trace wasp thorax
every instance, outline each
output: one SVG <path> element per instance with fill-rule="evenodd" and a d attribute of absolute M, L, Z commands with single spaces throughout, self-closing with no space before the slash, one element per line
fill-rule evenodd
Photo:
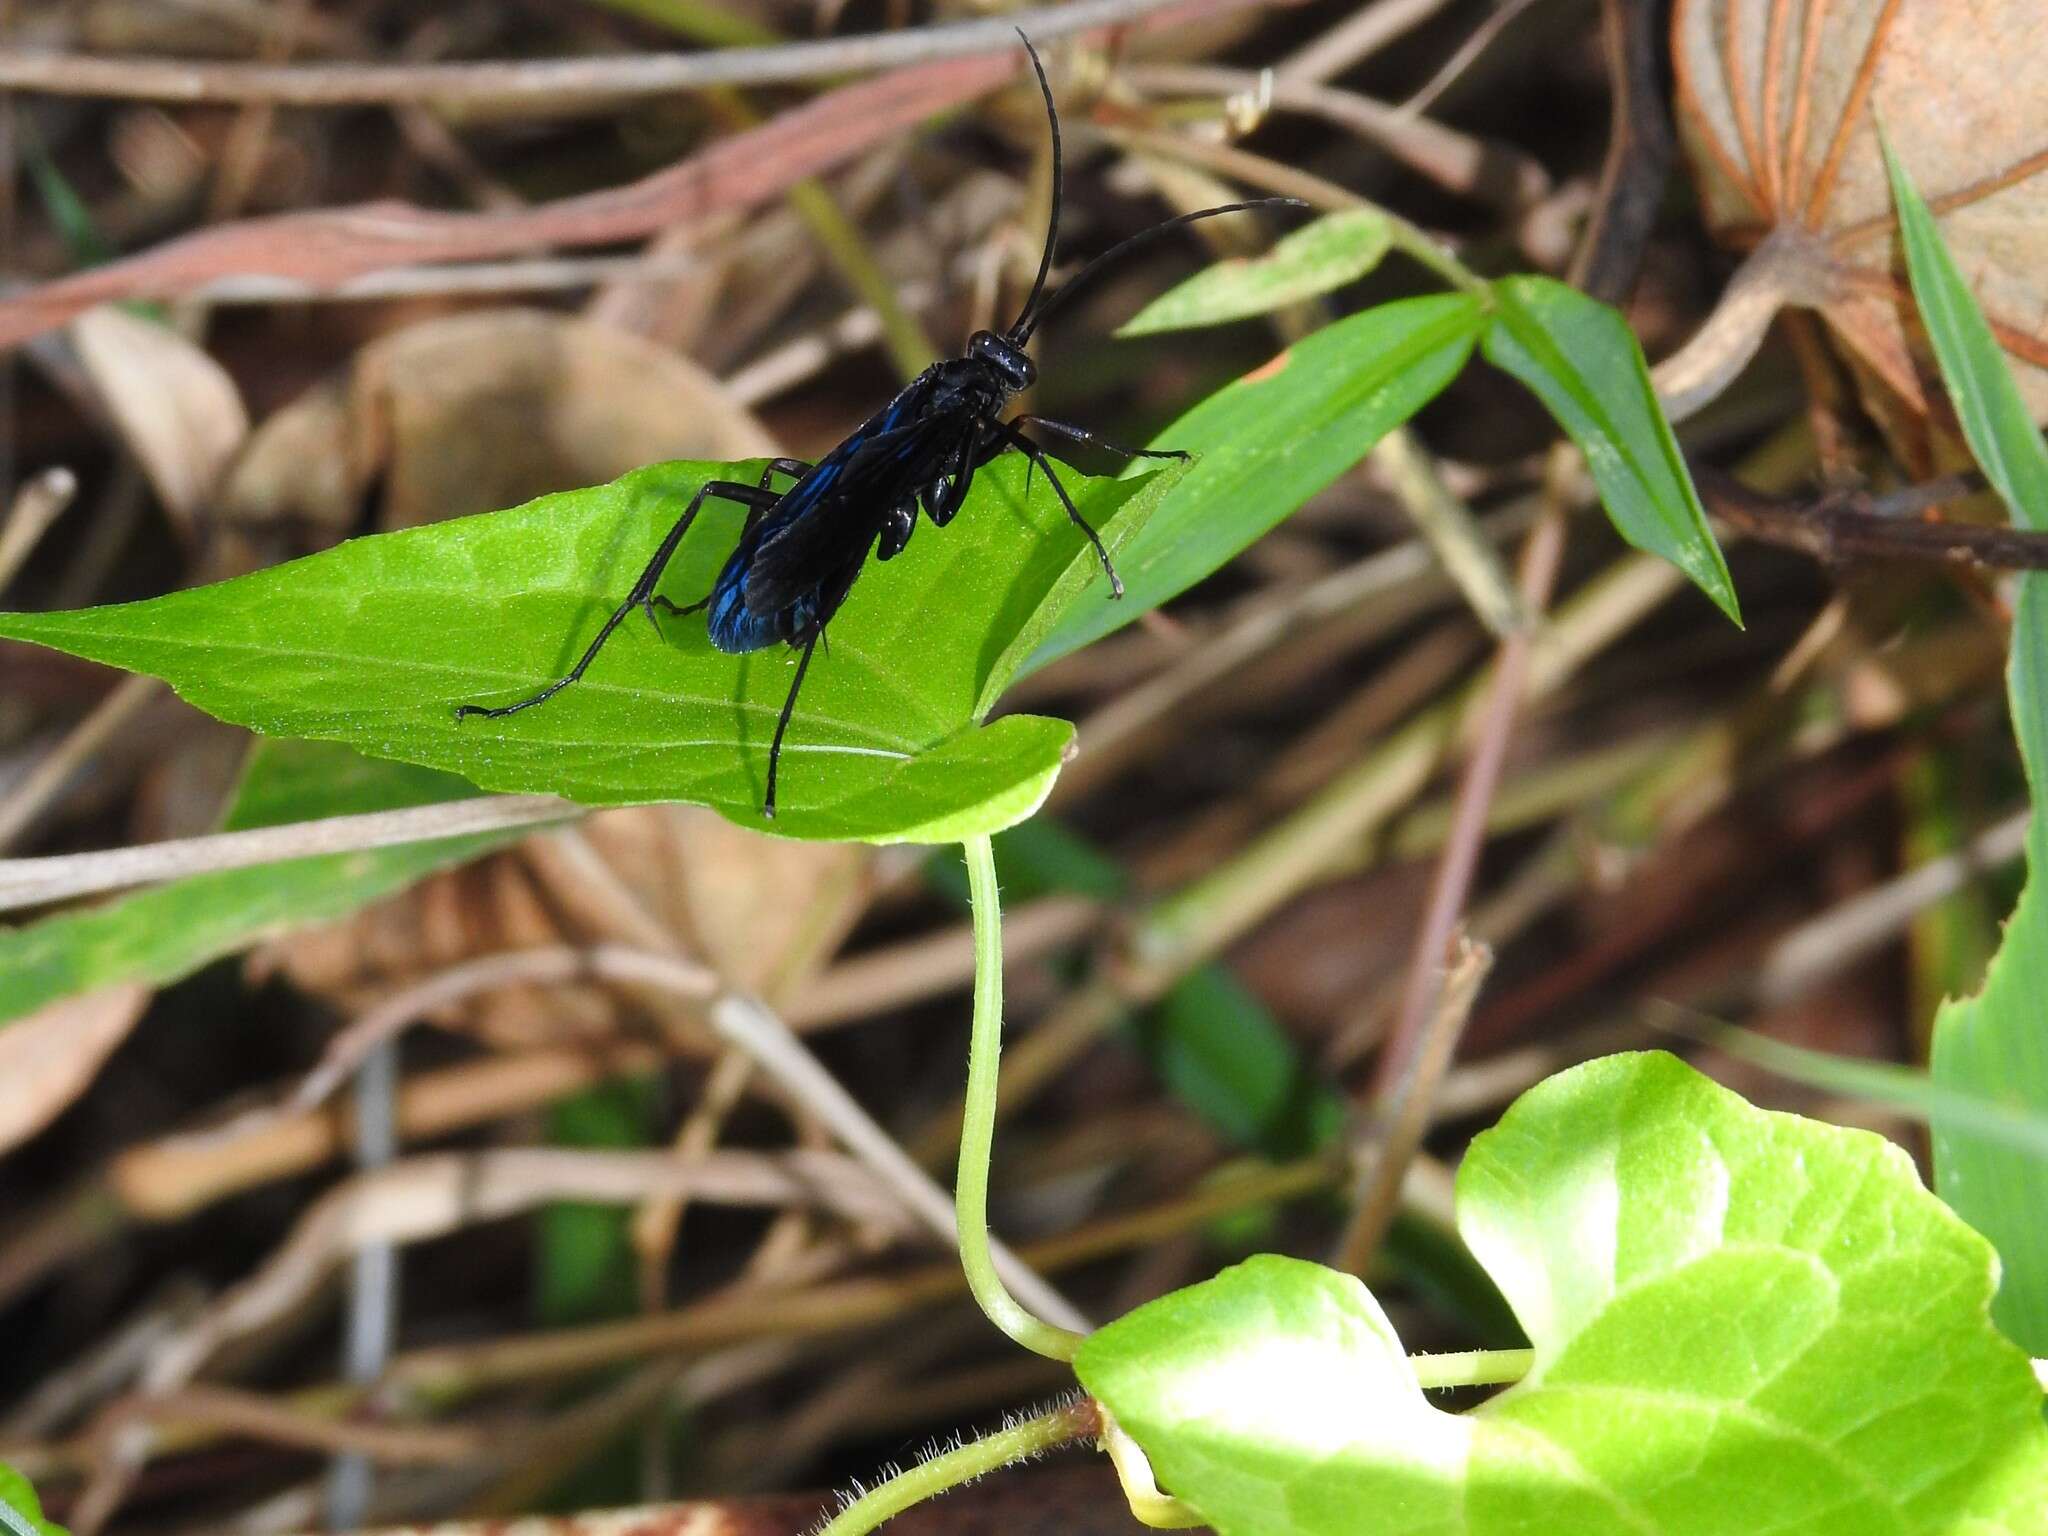
<path fill-rule="evenodd" d="M 1015 392 L 1029 388 L 1036 380 L 1036 368 L 1023 349 L 1002 336 L 983 329 L 972 334 L 968 342 L 968 355 L 994 368 L 1010 391 Z"/>

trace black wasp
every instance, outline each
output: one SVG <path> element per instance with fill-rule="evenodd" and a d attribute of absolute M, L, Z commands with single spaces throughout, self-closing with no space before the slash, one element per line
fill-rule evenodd
<path fill-rule="evenodd" d="M 976 472 L 1007 447 L 1021 451 L 1048 479 L 1070 518 L 1090 541 L 1117 597 L 1123 591 L 1106 549 L 1054 473 L 1046 450 L 1019 430 L 1024 422 L 1122 457 L 1187 458 L 1181 451 L 1120 448 L 1079 427 L 1030 415 L 1004 421 L 998 415 L 1012 396 L 1032 386 L 1037 373 L 1024 348 L 1042 319 L 1113 257 L 1178 226 L 1214 216 L 1262 206 L 1303 206 L 1291 198 L 1258 199 L 1184 214 L 1127 239 L 1086 265 L 1048 298 L 1045 294 L 1061 217 L 1061 137 L 1051 89 L 1037 52 L 1020 30 L 1046 104 L 1051 129 L 1052 179 L 1048 234 L 1033 288 L 1016 321 L 1004 332 L 979 331 L 970 336 L 965 356 L 933 364 L 815 465 L 788 458 L 773 459 L 757 484 L 710 480 L 697 491 L 625 598 L 567 674 L 524 700 L 496 708 L 463 703 L 455 714 L 499 718 L 533 707 L 582 677 L 615 630 L 639 606 L 657 626 L 656 606 L 679 615 L 706 609 L 708 638 L 723 653 L 744 654 L 784 641 L 800 654 L 770 747 L 763 814 L 774 817 L 779 758 L 793 709 L 814 651 L 872 551 L 883 562 L 902 552 L 914 530 L 920 505 L 935 527 L 944 527 L 960 510 Z M 705 599 L 682 609 L 654 590 L 705 498 L 712 495 L 749 508 L 741 537 Z M 776 473 L 795 479 L 784 491 L 772 488 Z"/>

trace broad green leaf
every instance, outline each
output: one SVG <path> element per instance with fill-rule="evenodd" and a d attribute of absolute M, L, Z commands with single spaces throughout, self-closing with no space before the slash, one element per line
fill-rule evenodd
<path fill-rule="evenodd" d="M 1038 667 L 1107 633 L 1201 581 L 1362 460 L 1382 435 L 1412 417 L 1460 372 L 1485 322 L 1481 304 L 1470 295 L 1425 296 L 1384 305 L 1323 328 L 1202 402 L 1159 435 L 1152 446 L 1187 451 L 1196 459 L 1117 558 L 1128 596 L 1123 604 L 1075 604 L 1038 647 L 1029 664 Z"/>
<path fill-rule="evenodd" d="M 656 464 L 604 486 L 546 497 L 522 507 L 354 541 L 288 565 L 146 602 L 72 613 L 0 615 L 0 632 L 165 679 L 200 709 L 267 734 L 346 742 L 366 753 L 448 770 L 488 790 L 556 793 L 592 806 L 670 800 L 708 804 L 738 823 L 808 838 L 947 841 L 1021 820 L 1043 800 L 1073 735 L 1067 723 L 1022 715 L 977 725 L 1020 661 L 1019 637 L 1037 634 L 1064 609 L 1110 603 L 1093 555 L 1040 475 L 1027 501 L 1020 457 L 1010 454 L 982 471 L 962 516 L 944 531 L 925 528 L 900 558 L 865 570 L 812 665 L 785 744 L 777 821 L 760 817 L 768 746 L 791 679 L 792 656 L 781 647 L 736 658 L 711 648 L 700 617 L 624 624 L 584 679 L 542 706 L 502 720 L 455 717 L 458 702 L 508 703 L 562 674 L 584 648 L 699 485 L 709 477 L 758 478 L 759 465 Z M 1128 540 L 1179 471 L 1131 481 L 1066 480 L 1112 550 Z M 738 535 L 740 509 L 708 501 L 663 585 L 681 603 L 703 595 Z"/>
<path fill-rule="evenodd" d="M 1528 1376 L 1466 1415 L 1444 1413 L 1426 1401 L 1382 1311 L 1355 1278 L 1270 1255 L 1146 1306 L 1090 1336 L 1075 1362 L 1081 1379 L 1146 1451 L 1162 1483 L 1225 1536 L 1323 1536 L 1712 1533 L 2038 1533 L 2048 1526 L 2048 1427 L 2028 1361 L 1987 1320 L 1996 1263 L 1987 1245 L 1919 1185 L 1908 1157 L 1878 1137 L 1755 1109 L 1667 1055 L 1599 1060 L 1539 1085 L 1475 1142 L 1459 1174 L 1459 1226 L 1512 1304 L 1535 1349 Z"/>
<path fill-rule="evenodd" d="M 0 1531 L 7 1536 L 69 1536 L 64 1528 L 44 1518 L 39 1498 L 27 1478 L 10 1466 L 0 1462 Z"/>
<path fill-rule="evenodd" d="M 1211 326 L 1266 313 L 1331 292 L 1372 272 L 1391 246 L 1386 216 L 1374 209 L 1353 209 L 1329 214 L 1281 239 L 1267 255 L 1221 261 L 1154 299 L 1115 333 L 1125 337 Z"/>
<path fill-rule="evenodd" d="M 0 1024 L 73 994 L 129 980 L 164 985 L 266 937 L 342 917 L 441 868 L 450 867 L 525 834 L 518 829 L 195 876 L 95 906 L 0 932 Z M 261 743 L 225 821 L 229 830 L 425 803 L 475 793 L 463 780 L 402 765 L 370 762 L 343 748 L 312 742 Z"/>
<path fill-rule="evenodd" d="M 1494 313 L 1484 341 L 1484 356 L 1534 392 L 1584 455 L 1611 522 L 1627 543 L 1673 562 L 1737 624 L 1741 616 L 1732 581 L 1674 436 L 1655 395 L 1638 342 L 1620 313 L 1560 282 L 1540 276 L 1514 276 L 1493 283 Z"/>
<path fill-rule="evenodd" d="M 2028 880 L 1977 997 L 1948 1003 L 1936 1016 L 1931 1057 L 1932 1075 L 1943 1086 L 1986 1096 L 2022 1115 L 2048 1114 L 2048 1032 L 2042 1028 L 2041 1000 L 2048 995 L 2048 902 L 2039 882 L 2048 865 L 2048 694 L 2048 587 L 2039 573 L 2019 578 L 2009 665 L 2010 710 L 2034 809 L 2027 841 Z M 2022 528 L 2048 529 L 2048 455 L 1990 327 L 1903 166 L 1886 145 L 1887 166 L 1916 303 L 1972 453 Z M 2048 1158 L 1991 1135 L 1979 1117 L 1942 1113 L 1933 1119 L 1937 1186 L 1945 1198 L 1996 1245 L 2006 1266 L 1995 1312 L 2005 1330 L 2034 1353 L 2048 1355 Z"/>

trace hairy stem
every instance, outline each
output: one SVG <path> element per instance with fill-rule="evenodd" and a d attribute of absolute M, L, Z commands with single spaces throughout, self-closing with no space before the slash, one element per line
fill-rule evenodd
<path fill-rule="evenodd" d="M 1016 1461 L 1023 1460 L 1097 1431 L 1101 1419 L 1093 1402 L 1081 1398 L 931 1458 L 861 1495 L 818 1531 L 818 1536 L 860 1536 L 914 1505 Z"/>
<path fill-rule="evenodd" d="M 981 1309 L 997 1327 L 1019 1345 L 1055 1360 L 1072 1360 L 1083 1335 L 1046 1322 L 1025 1309 L 1002 1283 L 991 1254 L 987 1217 L 988 1181 L 997 1108 L 997 1085 L 1002 1025 L 1002 962 L 999 895 L 991 842 L 984 834 L 963 841 L 969 884 L 976 958 L 969 1065 L 955 1197 L 960 1257 L 969 1287 Z"/>

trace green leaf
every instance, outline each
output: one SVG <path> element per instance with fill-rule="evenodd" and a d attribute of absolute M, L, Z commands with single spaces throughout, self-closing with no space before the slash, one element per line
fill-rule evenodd
<path fill-rule="evenodd" d="M 1972 454 L 2021 527 L 2048 530 L 2048 449 L 2012 377 L 2003 352 L 1954 259 L 1945 246 L 1933 216 L 1888 143 L 1884 152 L 1915 300 Z"/>
<path fill-rule="evenodd" d="M 628 1206 L 582 1201 L 555 1201 L 536 1212 L 536 1315 L 544 1325 L 555 1327 L 626 1315 L 637 1303 L 637 1256 L 632 1235 L 634 1209 Z M 551 1146 L 611 1150 L 643 1148 L 651 1143 L 658 1099 L 656 1080 L 646 1078 L 602 1084 L 559 1102 L 548 1111 L 548 1141 Z"/>
<path fill-rule="evenodd" d="M 1234 1143 L 1274 1158 L 1298 1158 L 1332 1142 L 1344 1122 L 1344 1102 L 1303 1057 L 1267 1008 L 1225 967 L 1213 963 L 1190 972 L 1153 1007 L 1135 1017 L 1131 1024 L 1142 1054 L 1171 1093 Z"/>
<path fill-rule="evenodd" d="M 1121 605 L 1076 604 L 1029 658 L 1038 667 L 1119 627 L 1205 578 L 1362 460 L 1379 438 L 1414 415 L 1460 372 L 1485 321 L 1478 299 L 1451 293 L 1389 303 L 1325 327 L 1202 402 L 1159 435 L 1152 446 L 1190 451 L 1196 460 L 1117 557 L 1128 596 Z"/>
<path fill-rule="evenodd" d="M 1930 1065 L 1937 1084 L 1990 1098 L 2012 1112 L 2036 1117 L 2048 1112 L 2048 1035 L 2041 1027 L 2040 999 L 2048 995 L 2048 901 L 2039 882 L 2048 865 L 2048 694 L 2048 587 L 2038 572 L 2020 577 L 2009 668 L 2010 709 L 2034 808 L 2027 841 L 2028 880 L 1977 998 L 1948 1003 L 1936 1015 Z M 2048 529 L 2048 454 L 1988 323 L 1902 164 L 1886 144 L 1886 160 L 1914 296 L 1969 447 L 2018 526 Z M 1933 1118 L 1937 1187 L 1950 1203 L 1995 1243 L 2005 1266 L 1995 1314 L 2009 1333 L 2036 1354 L 2048 1354 L 2048 1221 L 2048 1159 L 1996 1136 L 1973 1114 L 1938 1114 Z"/>
<path fill-rule="evenodd" d="M 1937 1084 L 1989 1098 L 2010 1112 L 2038 1118 L 2048 1112 L 2048 1032 L 2042 1028 L 2042 999 L 2048 996 L 2048 896 L 2041 881 L 2048 868 L 2048 819 L 2042 804 L 2048 788 L 2048 577 L 2032 572 L 2019 579 L 2008 681 L 2011 714 L 2030 788 L 2033 813 L 2026 840 L 2028 879 L 1977 997 L 1950 1001 L 1937 1012 L 1929 1066 Z M 1936 1113 L 1932 1122 L 1937 1189 L 1950 1203 L 1997 1247 L 2005 1267 L 1995 1315 L 2008 1333 L 2035 1354 L 2048 1355 L 2048 1185 L 2048 1158 L 1994 1134 L 1977 1115 Z"/>
<path fill-rule="evenodd" d="M 1355 1278 L 1269 1255 L 1142 1308 L 1091 1336 L 1075 1361 L 1081 1379 L 1146 1451 L 1163 1484 L 1224 1536 L 1320 1536 L 1710 1533 L 2040 1533 L 2048 1500 L 2048 1428 L 2028 1361 L 1986 1319 L 1995 1262 L 1986 1243 L 1921 1188 L 1906 1155 L 1877 1137 L 1754 1109 L 1669 1056 L 1639 1055 L 1595 1062 L 1540 1084 L 1474 1143 L 1458 1177 L 1460 1229 L 1514 1306 L 1536 1352 L 1529 1375 L 1470 1413 L 1453 1416 L 1427 1403 L 1381 1309 Z"/>
<path fill-rule="evenodd" d="M 0 1024 L 70 995 L 121 982 L 169 983 L 265 937 L 345 916 L 439 869 L 450 867 L 523 836 L 526 828 L 265 865 L 193 877 L 0 933 Z M 259 745 L 226 820 L 229 830 L 433 802 L 475 793 L 460 779 L 400 765 L 370 762 L 343 748 L 316 743 L 280 742 Z"/>
<path fill-rule="evenodd" d="M 70 1536 L 65 1528 L 45 1519 L 38 1496 L 27 1478 L 10 1466 L 0 1462 L 0 1532 L 7 1536 Z"/>
<path fill-rule="evenodd" d="M 777 821 L 760 817 L 768 745 L 789 687 L 791 657 L 781 648 L 733 658 L 710 647 L 701 618 L 624 624 L 584 679 L 541 707 L 501 720 L 455 717 L 458 702 L 508 703 L 566 672 L 700 484 L 714 476 L 756 480 L 761 467 L 676 463 L 646 467 L 608 485 L 543 498 L 520 508 L 364 539 L 274 569 L 140 603 L 75 613 L 0 615 L 0 633 L 163 678 L 200 709 L 267 734 L 343 741 L 365 752 L 453 772 L 488 790 L 556 793 L 593 806 L 680 799 L 712 806 L 734 821 L 794 837 L 942 842 L 1019 821 L 1043 800 L 1073 735 L 1067 723 L 1022 715 L 976 725 L 1036 637 L 1068 607 L 1111 606 L 1102 574 L 1041 475 L 1027 501 L 1021 457 L 1010 454 L 981 472 L 964 513 L 944 533 L 927 529 L 900 558 L 865 570 L 808 674 L 785 748 Z M 1134 481 L 1066 480 L 1112 550 L 1125 542 L 1180 473 L 1177 469 Z M 685 603 L 705 593 L 738 534 L 740 509 L 711 500 L 672 564 L 664 590 Z"/>
<path fill-rule="evenodd" d="M 1212 326 L 1269 312 L 1319 296 L 1365 276 L 1377 266 L 1391 245 L 1387 218 L 1375 209 L 1354 209 L 1329 214 L 1281 239 L 1266 255 L 1222 261 L 1154 299 L 1115 333 L 1119 338 Z"/>
<path fill-rule="evenodd" d="M 1493 283 L 1494 311 L 1484 342 L 1484 356 L 1534 392 L 1583 453 L 1612 524 L 1628 543 L 1672 562 L 1739 625 L 1739 607 L 1731 578 L 1669 424 L 1657 400 L 1639 344 L 1619 312 L 1554 279 L 1517 275 Z"/>

